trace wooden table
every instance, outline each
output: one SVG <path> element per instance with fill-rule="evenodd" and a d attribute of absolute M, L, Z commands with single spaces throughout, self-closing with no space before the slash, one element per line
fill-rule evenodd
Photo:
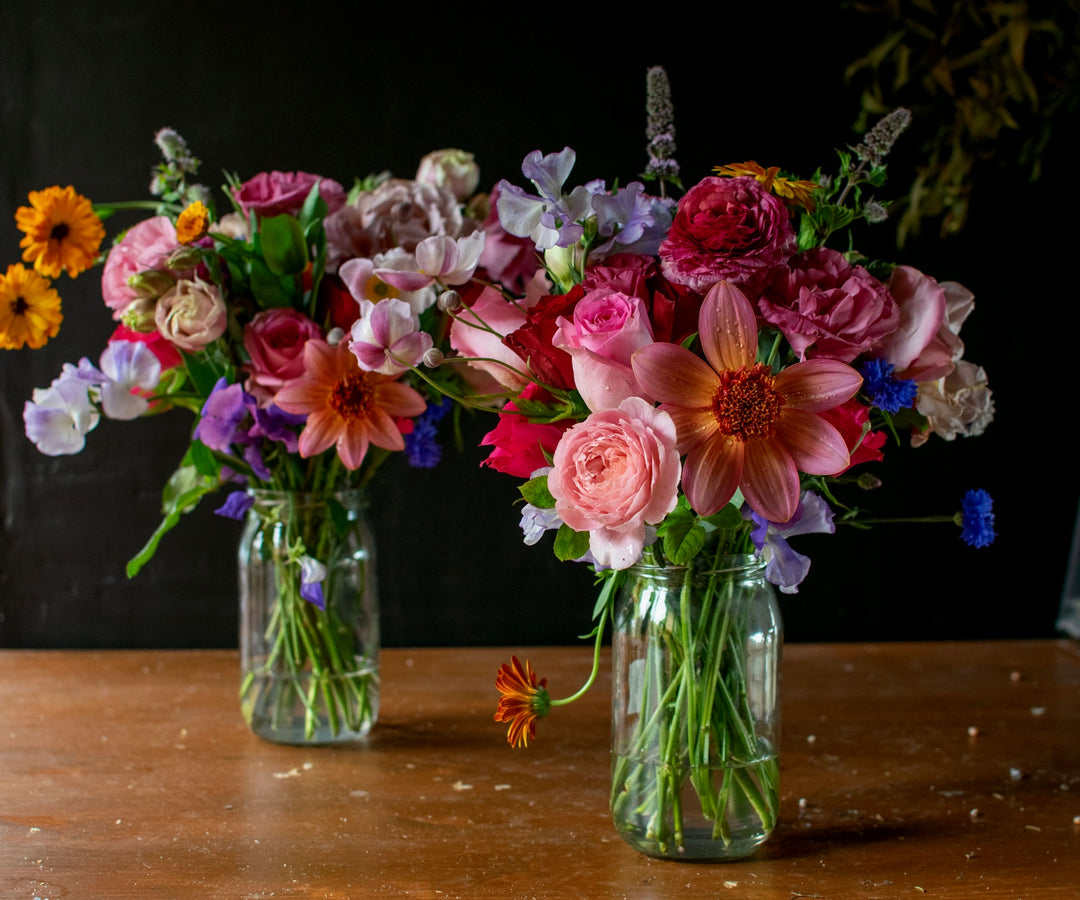
<path fill-rule="evenodd" d="M 407 897 L 413 898 L 988 897 L 1080 897 L 1080 645 L 1065 641 L 983 643 L 792 645 L 785 648 L 781 823 L 772 839 L 747 861 L 712 865 L 654 860 L 635 854 L 613 831 L 606 808 L 609 728 L 607 671 L 586 698 L 540 722 L 538 738 L 527 750 L 511 749 L 493 716 L 495 671 L 510 652 L 491 648 L 386 650 L 381 719 L 368 741 L 344 748 L 293 748 L 268 744 L 248 733 L 237 708 L 238 658 L 227 651 L 0 651 L 0 898 L 120 898 Z M 557 696 L 572 692 L 588 673 L 590 648 L 534 648 L 526 654 Z"/>

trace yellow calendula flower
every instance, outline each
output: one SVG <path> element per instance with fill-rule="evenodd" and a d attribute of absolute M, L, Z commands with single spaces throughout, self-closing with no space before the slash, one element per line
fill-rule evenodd
<path fill-rule="evenodd" d="M 210 214 L 208 209 L 201 201 L 194 201 L 184 209 L 177 219 L 176 224 L 177 241 L 181 244 L 192 244 L 207 234 L 210 224 Z"/>
<path fill-rule="evenodd" d="M 32 263 L 37 272 L 49 278 L 56 278 L 63 269 L 72 277 L 93 266 L 105 234 L 105 230 L 90 201 L 78 193 L 70 186 L 63 188 L 55 186 L 28 194 L 30 206 L 18 207 L 15 216 L 16 226 L 26 234 L 19 244 L 24 248 L 23 257 L 24 262 Z"/>
<path fill-rule="evenodd" d="M 789 179 L 779 176 L 779 167 L 764 168 L 754 161 L 714 167 L 713 171 L 722 176 L 734 177 L 745 176 L 753 177 L 778 196 L 788 199 L 812 212 L 815 208 L 811 193 L 820 186 L 814 181 Z"/>
<path fill-rule="evenodd" d="M 24 345 L 36 350 L 43 346 L 49 338 L 57 335 L 62 318 L 60 297 L 48 280 L 33 270 L 25 268 L 21 263 L 8 266 L 6 274 L 0 276 L 0 349 L 21 349 Z"/>

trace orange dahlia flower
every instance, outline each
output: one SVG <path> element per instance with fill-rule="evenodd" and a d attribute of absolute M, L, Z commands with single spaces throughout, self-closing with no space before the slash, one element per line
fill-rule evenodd
<path fill-rule="evenodd" d="M 738 488 L 753 511 L 778 524 L 792 519 L 800 498 L 800 471 L 815 475 L 834 475 L 849 466 L 849 451 L 840 432 L 819 415 L 853 397 L 863 378 L 849 365 L 828 359 L 813 359 L 793 364 L 774 375 L 768 365 L 756 363 L 757 331 L 754 309 L 740 290 L 728 282 L 719 282 L 707 293 L 699 315 L 699 334 L 705 360 L 683 347 L 660 341 L 637 350 L 632 359 L 633 371 L 644 391 L 658 400 L 676 423 L 678 452 L 686 454 L 681 485 L 693 509 L 705 517 L 726 506 Z"/>
<path fill-rule="evenodd" d="M 550 698 L 546 688 L 546 678 L 538 680 L 527 659 L 523 666 L 517 657 L 513 655 L 512 664 L 502 664 L 496 679 L 496 687 L 502 694 L 494 718 L 495 722 L 509 722 L 507 741 L 512 746 L 527 747 L 528 740 L 536 737 L 535 720 L 546 715 L 550 707 Z"/>
<path fill-rule="evenodd" d="M 426 408 L 426 401 L 417 391 L 391 377 L 361 370 L 357 360 L 344 341 L 334 347 L 322 340 L 312 338 L 304 346 L 304 375 L 285 383 L 274 396 L 274 403 L 287 412 L 309 417 L 299 439 L 299 453 L 304 458 L 314 456 L 335 445 L 338 455 L 347 468 L 355 470 L 361 465 L 370 444 L 389 450 L 404 450 L 404 439 L 393 418 L 419 416 Z"/>

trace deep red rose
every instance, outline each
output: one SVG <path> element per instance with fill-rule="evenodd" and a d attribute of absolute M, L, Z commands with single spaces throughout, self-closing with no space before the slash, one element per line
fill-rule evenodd
<path fill-rule="evenodd" d="M 577 285 L 564 295 L 549 295 L 540 299 L 537 304 L 527 310 L 525 323 L 515 331 L 503 338 L 503 344 L 527 362 L 532 373 L 543 383 L 559 389 L 570 389 L 574 387 L 572 360 L 569 354 L 553 345 L 553 338 L 558 328 L 556 321 L 560 316 L 572 318 L 574 308 L 585 292 L 581 285 Z"/>
<path fill-rule="evenodd" d="M 854 398 L 841 405 L 819 413 L 819 416 L 831 424 L 840 432 L 851 454 L 849 468 L 864 462 L 874 462 L 883 460 L 881 449 L 887 439 L 887 435 L 883 432 L 864 431 L 869 418 L 869 409 Z"/>

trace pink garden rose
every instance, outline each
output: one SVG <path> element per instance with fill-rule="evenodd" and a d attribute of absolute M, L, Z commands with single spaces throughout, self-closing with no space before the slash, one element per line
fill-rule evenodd
<path fill-rule="evenodd" d="M 232 193 L 246 215 L 255 212 L 258 217 L 271 217 L 283 214 L 295 215 L 299 212 L 313 185 L 319 181 L 319 195 L 327 202 L 330 214 L 345 206 L 346 194 L 342 185 L 334 180 L 304 172 L 289 172 L 271 171 L 260 173 L 244 183 Z"/>
<path fill-rule="evenodd" d="M 629 396 L 644 396 L 629 362 L 635 350 L 653 342 L 653 334 L 645 302 L 640 297 L 602 287 L 588 293 L 573 307 L 572 321 L 560 316 L 556 321 L 558 329 L 553 338 L 553 344 L 571 354 L 574 384 L 591 411 L 616 408 Z"/>
<path fill-rule="evenodd" d="M 129 279 L 138 274 L 151 271 L 160 271 L 162 283 L 167 285 L 171 279 L 165 270 L 165 262 L 169 255 L 179 247 L 174 225 L 168 217 L 161 216 L 147 219 L 131 227 L 109 253 L 102 275 L 102 292 L 105 303 L 113 312 L 114 319 L 120 319 L 122 313 L 131 303 L 145 297 L 129 284 Z"/>
<path fill-rule="evenodd" d="M 763 319 L 779 328 L 800 358 L 827 358 L 849 363 L 859 356 L 881 346 L 900 324 L 900 314 L 889 290 L 863 267 L 851 265 L 840 252 L 826 248 L 815 248 L 794 256 L 785 267 L 773 271 L 758 303 Z"/>
<path fill-rule="evenodd" d="M 710 176 L 702 180 L 681 198 L 669 232 L 659 250 L 663 274 L 671 281 L 703 293 L 720 280 L 744 285 L 758 278 L 772 268 L 785 262 L 797 247 L 786 205 L 752 177 L 733 178 Z"/>
<path fill-rule="evenodd" d="M 190 353 L 197 352 L 222 335 L 226 329 L 228 317 L 227 310 L 219 290 L 215 285 L 197 280 L 183 279 L 159 299 L 155 308 L 155 319 L 159 332 L 176 347 Z"/>
<path fill-rule="evenodd" d="M 598 564 L 622 570 L 640 560 L 646 536 L 646 525 L 657 525 L 676 505 L 681 468 L 676 445 L 676 429 L 670 415 L 636 396 L 626 399 L 619 408 L 595 412 L 566 432 L 554 453 L 553 466 L 548 475 L 548 487 L 556 502 L 556 513 L 571 529 L 590 533 L 590 551 Z"/>
<path fill-rule="evenodd" d="M 531 423 L 520 413 L 516 405 L 511 402 L 505 405 L 499 415 L 497 424 L 481 441 L 481 445 L 494 448 L 482 464 L 503 473 L 528 479 L 536 470 L 546 467 L 563 434 L 573 424 L 570 420 L 554 423 Z M 531 382 L 520 394 L 524 400 L 536 400 L 545 395 L 543 389 Z"/>
<path fill-rule="evenodd" d="M 323 337 L 318 325 L 301 312 L 290 307 L 280 307 L 259 312 L 244 328 L 243 343 L 251 361 L 244 367 L 248 374 L 247 391 L 258 399 L 261 406 L 268 405 L 276 391 L 288 381 L 301 377 L 304 373 L 304 346 L 309 339 Z"/>

